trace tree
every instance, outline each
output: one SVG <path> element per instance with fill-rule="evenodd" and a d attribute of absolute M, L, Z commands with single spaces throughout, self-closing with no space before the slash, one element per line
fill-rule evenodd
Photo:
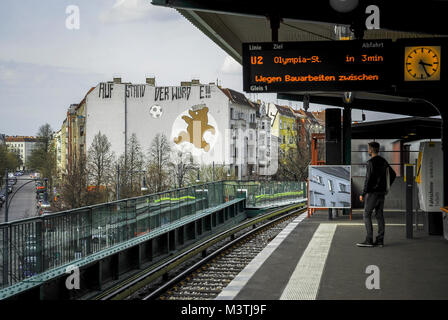
<path fill-rule="evenodd" d="M 49 150 L 52 142 L 53 132 L 51 127 L 48 123 L 41 126 L 38 131 L 37 136 L 38 143 L 43 150 Z"/>
<path fill-rule="evenodd" d="M 142 152 L 140 143 L 138 141 L 136 134 L 134 133 L 131 137 L 127 145 L 127 151 L 119 157 L 117 164 L 119 165 L 120 171 L 119 182 L 120 194 L 120 198 L 127 198 L 140 195 L 141 185 L 140 178 L 142 177 L 144 164 L 144 157 Z"/>
<path fill-rule="evenodd" d="M 213 167 L 213 164 L 204 164 L 189 173 L 188 179 L 190 184 L 197 184 L 198 174 L 197 170 L 199 169 L 199 179 L 201 183 L 207 182 L 237 179 L 234 174 L 234 170 L 233 173 L 229 168 L 222 164 L 215 164 Z"/>
<path fill-rule="evenodd" d="M 284 156 L 279 157 L 279 167 L 275 176 L 277 180 L 287 180 L 304 181 L 308 176 L 308 167 L 311 163 L 311 130 L 309 122 L 304 118 L 298 120 L 295 127 L 288 132 L 292 137 L 295 143 L 294 147 L 290 147 L 285 153 L 280 153 Z"/>
<path fill-rule="evenodd" d="M 5 170 L 7 169 L 11 172 L 22 165 L 22 161 L 20 157 L 17 153 L 9 151 L 7 145 L 5 144 L 0 144 L 0 186 L 4 183 L 3 178 L 4 178 Z"/>
<path fill-rule="evenodd" d="M 174 186 L 178 188 L 182 188 L 183 187 L 188 174 L 192 171 L 197 170 L 198 166 L 194 162 L 191 153 L 185 153 L 179 150 L 173 151 L 172 161 L 168 165 L 171 170 L 173 174 Z"/>
<path fill-rule="evenodd" d="M 91 201 L 87 190 L 87 177 L 86 160 L 84 156 L 80 156 L 72 162 L 72 168 L 68 172 L 63 178 L 63 182 L 62 187 L 60 192 L 64 208 L 72 209 L 84 206 L 89 205 Z"/>
<path fill-rule="evenodd" d="M 157 134 L 152 141 L 149 152 L 149 159 L 147 169 L 147 178 L 149 182 L 149 189 L 153 192 L 159 192 L 163 191 L 167 189 L 169 185 L 168 180 L 168 174 L 167 170 L 170 162 L 170 157 L 171 147 L 167 138 L 164 134 Z"/>
<path fill-rule="evenodd" d="M 48 180 L 49 189 L 51 190 L 53 185 L 53 179 L 57 172 L 56 161 L 56 148 L 52 138 L 52 130 L 50 124 L 45 124 L 40 127 L 37 134 L 37 143 L 36 147 L 32 152 L 28 160 L 27 167 L 37 170 L 43 178 L 47 178 Z"/>
<path fill-rule="evenodd" d="M 93 141 L 88 151 L 87 165 L 87 169 L 89 177 L 89 183 L 95 187 L 91 192 L 94 197 L 94 203 L 103 202 L 107 201 L 108 187 L 112 178 L 113 174 L 114 153 L 111 150 L 111 144 L 108 139 L 107 136 L 98 132 L 94 137 Z"/>

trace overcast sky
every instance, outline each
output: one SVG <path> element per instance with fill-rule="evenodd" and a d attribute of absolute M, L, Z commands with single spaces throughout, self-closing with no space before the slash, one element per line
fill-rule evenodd
<path fill-rule="evenodd" d="M 1 0 L 0 17 L 0 132 L 9 135 L 35 135 L 40 125 L 48 122 L 54 130 L 59 129 L 70 104 L 80 102 L 90 87 L 95 86 L 100 82 L 112 80 L 113 76 L 120 76 L 125 82 L 144 83 L 147 76 L 156 76 L 156 85 L 170 86 L 196 78 L 205 83 L 219 81 L 222 86 L 242 92 L 242 68 L 219 47 L 175 10 L 153 6 L 149 0 Z M 80 30 L 70 30 L 66 28 L 66 8 L 71 4 L 80 8 Z M 274 102 L 299 107 L 302 103 L 277 100 L 273 94 L 265 96 L 261 94 L 257 96 L 267 102 Z M 368 113 L 367 120 L 389 118 L 393 116 Z M 353 112 L 353 120 L 360 120 L 361 112 L 357 110 Z M 312 110 L 324 107 L 311 105 Z"/>

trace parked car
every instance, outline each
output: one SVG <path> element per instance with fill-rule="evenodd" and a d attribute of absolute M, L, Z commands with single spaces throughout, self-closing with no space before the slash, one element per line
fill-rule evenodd
<path fill-rule="evenodd" d="M 49 208 L 51 206 L 49 202 L 44 200 L 42 200 L 41 205 L 40 207 L 43 208 Z"/>

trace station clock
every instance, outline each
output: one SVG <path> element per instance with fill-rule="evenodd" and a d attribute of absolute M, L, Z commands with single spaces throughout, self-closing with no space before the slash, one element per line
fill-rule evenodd
<path fill-rule="evenodd" d="M 413 46 L 411 47 L 405 47 L 404 66 L 404 81 L 435 81 L 440 80 L 441 48 L 440 46 Z"/>

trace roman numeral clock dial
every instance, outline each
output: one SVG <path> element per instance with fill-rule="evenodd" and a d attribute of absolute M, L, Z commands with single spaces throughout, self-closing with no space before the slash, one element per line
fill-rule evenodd
<path fill-rule="evenodd" d="M 440 80 L 440 47 L 428 46 L 419 46 L 417 47 L 405 47 L 405 64 L 404 81 L 427 81 Z"/>

